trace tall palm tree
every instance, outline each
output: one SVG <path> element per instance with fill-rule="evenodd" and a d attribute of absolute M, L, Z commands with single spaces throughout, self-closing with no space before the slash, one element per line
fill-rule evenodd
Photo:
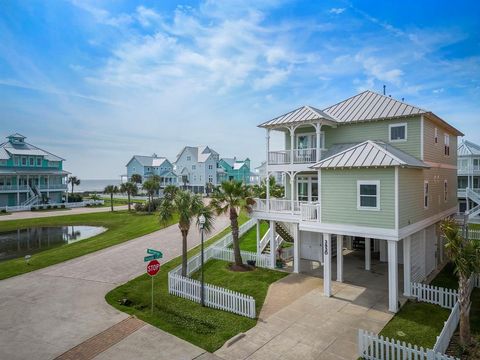
<path fill-rule="evenodd" d="M 132 174 L 131 178 L 130 179 L 131 182 L 138 184 L 142 183 L 142 176 L 139 174 Z"/>
<path fill-rule="evenodd" d="M 111 209 L 112 213 L 114 211 L 113 206 L 113 195 L 117 193 L 118 193 L 118 187 L 115 185 L 109 185 L 105 187 L 104 192 L 104 193 L 109 194 L 110 194 Z"/>
<path fill-rule="evenodd" d="M 480 242 L 466 238 L 461 233 L 461 229 L 458 223 L 453 219 L 445 219 L 441 224 L 441 229 L 446 240 L 445 246 L 448 256 L 454 265 L 454 271 L 459 280 L 458 297 L 460 305 L 460 342 L 463 346 L 467 346 L 471 343 L 470 320 L 470 294 L 468 281 L 472 275 L 480 272 Z"/>
<path fill-rule="evenodd" d="M 76 185 L 80 185 L 81 181 L 80 179 L 75 176 L 70 176 L 68 179 L 68 183 L 71 184 L 71 193 L 73 196 L 74 186 Z"/>
<path fill-rule="evenodd" d="M 165 199 L 169 201 L 172 201 L 174 197 L 178 190 L 178 188 L 174 185 L 167 185 L 163 191 L 164 200 Z"/>
<path fill-rule="evenodd" d="M 131 211 L 131 205 L 130 200 L 131 196 L 133 196 L 137 195 L 138 191 L 138 187 L 136 183 L 132 182 L 121 183 L 119 191 L 122 193 L 127 194 L 128 198 L 128 211 Z"/>
<path fill-rule="evenodd" d="M 233 241 L 233 246 L 235 265 L 239 267 L 243 266 L 239 243 L 239 233 L 238 216 L 241 210 L 251 212 L 251 206 L 255 203 L 251 196 L 251 191 L 250 187 L 237 180 L 231 180 L 229 181 L 222 182 L 220 186 L 216 188 L 212 195 L 212 199 L 209 205 L 213 208 L 217 215 L 224 214 L 229 214 L 231 225 Z"/>
<path fill-rule="evenodd" d="M 160 183 L 156 179 L 152 177 L 144 182 L 142 186 L 143 190 L 145 190 L 149 199 L 148 202 L 148 210 L 150 214 L 151 212 L 151 207 L 153 200 L 153 196 L 159 191 L 160 187 Z"/>
<path fill-rule="evenodd" d="M 187 252 L 188 248 L 187 239 L 192 222 L 196 220 L 197 227 L 199 226 L 198 217 L 203 214 L 206 220 L 203 228 L 206 233 L 209 233 L 213 227 L 213 213 L 211 209 L 203 203 L 201 196 L 197 194 L 197 195 L 185 190 L 178 189 L 172 199 L 164 198 L 159 209 L 159 219 L 162 224 L 167 224 L 173 217 L 176 212 L 179 217 L 178 226 L 182 235 L 182 276 L 186 276 L 187 272 Z"/>

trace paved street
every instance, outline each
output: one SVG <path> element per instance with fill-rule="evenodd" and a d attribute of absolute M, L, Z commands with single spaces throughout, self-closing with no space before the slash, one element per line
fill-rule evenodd
<path fill-rule="evenodd" d="M 57 216 L 62 216 L 71 215 L 92 213 L 105 212 L 110 211 L 110 207 L 84 207 L 80 208 L 74 208 L 69 210 L 35 211 L 27 211 L 15 212 L 8 215 L 4 215 L 0 216 L 0 221 L 17 220 L 22 219 L 39 218 Z M 128 209 L 128 205 L 123 205 L 119 206 L 114 206 L 114 210 L 124 210 Z"/>
<path fill-rule="evenodd" d="M 118 311 L 107 304 L 104 299 L 107 292 L 119 285 L 143 273 L 145 266 L 143 259 L 147 247 L 158 249 L 163 252 L 165 262 L 181 254 L 181 236 L 176 224 L 167 228 L 103 250 L 40 270 L 12 278 L 0 281 L 0 359 L 52 359 L 103 331 L 126 319 L 128 315 Z M 104 359 L 158 358 L 158 354 L 163 350 L 164 358 L 175 359 L 191 359 L 203 354 L 203 350 L 153 327 L 146 325 L 98 356 Z M 192 228 L 189 238 L 189 244 L 192 248 L 200 242 L 198 230 Z M 221 217 L 216 220 L 216 232 L 229 225 L 227 218 Z M 150 348 L 147 352 L 143 348 L 146 340 Z M 71 215 L 74 210 L 64 212 Z M 142 354 L 139 358 L 133 354 Z"/>

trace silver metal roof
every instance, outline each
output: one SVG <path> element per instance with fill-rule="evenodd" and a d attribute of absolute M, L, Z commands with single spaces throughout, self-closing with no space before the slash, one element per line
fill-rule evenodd
<path fill-rule="evenodd" d="M 9 141 L 0 144 L 1 151 L 0 152 L 0 159 L 8 159 L 12 155 L 22 155 L 29 156 L 27 155 L 36 156 L 43 156 L 46 160 L 51 161 L 61 161 L 66 160 L 53 154 L 38 147 L 33 145 L 26 142 L 18 143 L 13 143 Z M 16 134 L 19 138 L 22 135 Z M 9 136 L 13 137 L 14 135 Z"/>
<path fill-rule="evenodd" d="M 462 140 L 462 141 L 458 147 L 458 150 L 457 155 L 459 156 L 463 156 L 480 155 L 480 146 L 471 142 L 466 140 Z"/>
<path fill-rule="evenodd" d="M 390 145 L 383 142 L 367 140 L 367 141 L 360 143 L 338 153 L 328 157 L 312 166 L 315 169 L 338 168 L 352 168 L 375 167 L 382 167 L 399 166 L 421 168 L 429 168 L 426 164 L 414 157 Z"/>
<path fill-rule="evenodd" d="M 348 122 L 401 117 L 427 113 L 427 111 L 415 106 L 410 105 L 387 96 L 383 95 L 368 90 L 361 93 L 336 104 L 324 109 L 324 112 L 334 118 L 339 122 Z"/>
<path fill-rule="evenodd" d="M 275 127 L 297 123 L 317 121 L 323 120 L 332 123 L 337 122 L 332 117 L 320 110 L 310 106 L 303 106 L 299 108 L 277 117 L 273 119 L 259 125 L 259 127 L 269 128 L 270 127 Z"/>
<path fill-rule="evenodd" d="M 143 166 L 157 167 L 162 165 L 165 161 L 169 161 L 165 157 L 151 156 L 134 155 L 130 161 L 129 160 L 129 164 L 131 160 L 135 159 Z"/>

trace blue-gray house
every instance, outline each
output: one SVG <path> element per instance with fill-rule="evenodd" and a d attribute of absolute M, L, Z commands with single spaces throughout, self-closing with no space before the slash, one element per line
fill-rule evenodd
<path fill-rule="evenodd" d="M 160 157 L 155 154 L 151 156 L 134 155 L 127 164 L 127 177 L 129 182 L 133 174 L 139 174 L 142 178 L 142 183 L 146 180 L 155 175 L 159 176 L 161 188 L 170 185 L 177 185 L 177 176 L 174 172 L 172 163 L 165 157 Z"/>

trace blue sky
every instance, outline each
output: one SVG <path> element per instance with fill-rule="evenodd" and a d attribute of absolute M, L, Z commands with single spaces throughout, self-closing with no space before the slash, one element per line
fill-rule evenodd
<path fill-rule="evenodd" d="M 132 154 L 160 154 L 173 159 L 183 145 L 209 144 L 223 156 L 250 157 L 256 165 L 265 158 L 265 133 L 255 125 L 306 103 L 321 108 L 368 89 L 380 92 L 385 83 L 388 94 L 432 111 L 463 131 L 468 139 L 479 142 L 480 66 L 480 2 L 474 1 L 303 1 L 209 1 L 176 3 L 163 1 L 38 1 L 0 1 L 0 133 L 2 137 L 17 131 L 27 136 L 29 140 L 67 159 L 66 169 L 83 178 L 116 178 L 125 172 L 124 166 Z"/>

